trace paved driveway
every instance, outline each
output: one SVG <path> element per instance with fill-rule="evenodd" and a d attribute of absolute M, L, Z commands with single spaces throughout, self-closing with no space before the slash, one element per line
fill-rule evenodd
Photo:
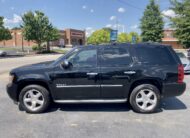
<path fill-rule="evenodd" d="M 50 108 L 48 112 L 41 114 L 32 115 L 18 110 L 17 106 L 13 104 L 9 98 L 6 93 L 5 87 L 8 81 L 7 65 L 11 68 L 25 64 L 55 59 L 58 55 L 56 56 L 44 56 L 39 58 L 35 57 L 20 58 L 16 59 L 11 59 L 7 61 L 0 60 L 0 72 L 1 70 L 0 77 L 0 138 L 27 138 L 33 138 L 37 137 L 44 138 L 60 137 L 69 138 L 87 138 L 91 137 L 102 138 L 112 138 L 141 137 L 150 138 L 159 137 L 174 138 L 172 137 L 189 138 L 190 136 L 190 98 L 189 94 L 190 86 L 190 76 L 186 76 L 185 80 L 187 83 L 187 90 L 183 96 L 176 98 L 172 98 L 166 99 L 162 101 L 161 108 L 160 112 L 152 114 L 138 114 L 133 112 L 130 107 L 125 104 L 73 104 L 63 105 L 55 104 Z"/>

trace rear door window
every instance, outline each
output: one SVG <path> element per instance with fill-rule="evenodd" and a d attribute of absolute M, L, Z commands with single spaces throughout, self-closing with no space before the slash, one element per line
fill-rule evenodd
<path fill-rule="evenodd" d="M 138 61 L 142 63 L 142 64 L 153 65 L 171 65 L 176 64 L 175 60 L 169 51 L 166 47 L 156 47 L 152 46 L 154 47 L 146 46 L 148 47 L 144 46 L 138 46 L 140 47 L 135 47 L 136 53 L 136 55 L 138 59 Z"/>
<path fill-rule="evenodd" d="M 100 59 L 100 63 L 102 67 L 114 67 L 118 66 L 119 67 L 126 66 L 130 65 L 132 61 L 130 55 L 130 54 L 127 48 L 117 47 L 105 47 L 103 51 Z"/>

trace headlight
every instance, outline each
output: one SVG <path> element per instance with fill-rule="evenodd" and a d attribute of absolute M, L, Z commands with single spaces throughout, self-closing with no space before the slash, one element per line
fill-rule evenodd
<path fill-rule="evenodd" d="M 12 83 L 14 79 L 15 76 L 12 74 L 10 74 L 9 77 L 9 83 Z"/>

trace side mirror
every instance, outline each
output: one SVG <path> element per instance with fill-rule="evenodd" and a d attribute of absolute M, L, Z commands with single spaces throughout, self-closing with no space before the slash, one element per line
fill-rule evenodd
<path fill-rule="evenodd" d="M 70 67 L 71 63 L 69 61 L 65 60 L 61 63 L 61 66 L 66 69 Z"/>

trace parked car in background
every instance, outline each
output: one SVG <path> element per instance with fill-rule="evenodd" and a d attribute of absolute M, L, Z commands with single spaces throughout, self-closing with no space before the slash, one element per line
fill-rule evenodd
<path fill-rule="evenodd" d="M 188 58 L 187 58 L 183 52 L 176 52 L 180 59 L 184 67 L 184 72 L 187 73 L 185 74 L 190 73 L 190 62 Z"/>
<path fill-rule="evenodd" d="M 13 101 L 18 102 L 24 110 L 30 113 L 40 113 L 46 111 L 51 101 L 58 103 L 91 103 L 126 102 L 128 101 L 134 110 L 134 111 L 142 113 L 151 113 L 156 111 L 160 104 L 160 99 L 166 97 L 171 97 L 178 96 L 184 93 L 187 85 L 183 82 L 184 76 L 184 71 L 183 66 L 179 58 L 171 47 L 159 44 L 109 44 L 111 45 L 95 46 L 82 46 L 73 48 L 70 52 L 61 57 L 55 61 L 26 66 L 14 69 L 10 73 L 10 81 L 7 87 L 7 92 Z"/>
<path fill-rule="evenodd" d="M 0 50 L 0 56 L 3 57 L 7 55 L 7 52 L 6 52 L 2 50 Z"/>

